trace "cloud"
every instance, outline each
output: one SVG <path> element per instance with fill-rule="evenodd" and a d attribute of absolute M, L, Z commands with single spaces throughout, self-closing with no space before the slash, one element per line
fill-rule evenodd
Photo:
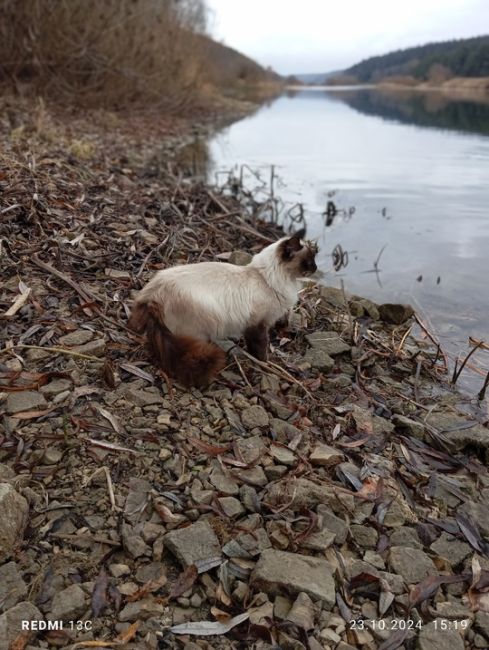
<path fill-rule="evenodd" d="M 247 0 L 240 3 L 228 0 L 207 0 L 211 13 L 211 27 L 214 37 L 250 56 L 264 65 L 270 65 L 283 74 L 298 72 L 323 72 L 347 67 L 365 58 L 397 49 L 445 39 L 470 37 L 489 32 L 489 2 L 485 0 L 411 0 L 401 3 L 390 0 L 303 0 Z"/>

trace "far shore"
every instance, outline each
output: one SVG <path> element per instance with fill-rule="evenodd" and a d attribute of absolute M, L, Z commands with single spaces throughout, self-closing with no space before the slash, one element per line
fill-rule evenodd
<path fill-rule="evenodd" d="M 417 91 L 429 92 L 434 91 L 448 93 L 467 93 L 483 95 L 489 94 L 489 77 L 470 78 L 462 77 L 455 77 L 442 82 L 435 82 L 429 81 L 419 82 L 407 80 L 386 79 L 374 84 L 351 84 L 339 85 L 333 84 L 311 85 L 290 85 L 286 86 L 286 90 L 319 90 L 336 91 L 380 88 L 395 88 L 396 90 Z"/>

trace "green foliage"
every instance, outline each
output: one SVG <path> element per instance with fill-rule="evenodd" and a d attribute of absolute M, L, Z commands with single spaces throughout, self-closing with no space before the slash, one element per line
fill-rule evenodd
<path fill-rule="evenodd" d="M 430 71 L 434 65 L 440 65 L 448 69 L 452 76 L 473 77 L 489 76 L 489 36 L 481 36 L 476 38 L 453 40 L 429 44 L 396 51 L 384 55 L 369 58 L 351 67 L 345 72 L 356 76 L 360 82 L 375 82 L 386 77 L 410 75 L 420 80 L 427 80 L 430 76 Z"/>

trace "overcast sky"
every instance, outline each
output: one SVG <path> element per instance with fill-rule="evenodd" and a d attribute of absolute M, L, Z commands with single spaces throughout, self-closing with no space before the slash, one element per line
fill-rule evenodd
<path fill-rule="evenodd" d="M 433 41 L 489 34 L 489 0 L 206 0 L 210 10 L 210 26 L 213 37 L 235 48 L 266 66 L 270 65 L 280 74 L 325 72 L 346 68 L 364 58 L 394 50 Z"/>

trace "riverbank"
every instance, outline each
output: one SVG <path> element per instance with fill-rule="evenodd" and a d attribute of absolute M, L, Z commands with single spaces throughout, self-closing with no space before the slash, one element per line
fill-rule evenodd
<path fill-rule="evenodd" d="M 261 647 L 320 648 L 395 648 L 412 641 L 420 648 L 463 648 L 487 646 L 489 627 L 485 592 L 489 530 L 487 452 L 489 437 L 483 414 L 458 410 L 459 396 L 448 387 L 443 354 L 426 338 L 416 339 L 410 310 L 384 307 L 337 290 L 307 284 L 287 328 L 273 336 L 271 361 L 259 364 L 237 346 L 230 347 L 227 366 L 216 383 L 203 393 L 168 386 L 147 359 L 143 341 L 125 328 L 131 297 L 157 269 L 180 262 L 225 258 L 239 263 L 281 234 L 279 227 L 259 219 L 264 207 L 236 187 L 224 192 L 193 181 L 179 167 L 178 152 L 196 130 L 212 128 L 215 116 L 192 121 L 101 112 L 56 114 L 44 106 L 9 104 L 2 113 L 0 157 L 0 266 L 1 357 L 0 504 L 0 629 L 15 647 L 72 646 L 75 642 L 98 641 L 100 646 L 155 647 L 195 648 L 192 627 L 170 629 L 188 622 L 211 621 L 196 628 L 199 648 Z M 18 620 L 64 620 L 64 629 L 30 634 L 19 629 Z M 455 629 L 442 628 L 448 619 L 469 621 Z M 78 632 L 68 622 L 81 620 Z"/>

